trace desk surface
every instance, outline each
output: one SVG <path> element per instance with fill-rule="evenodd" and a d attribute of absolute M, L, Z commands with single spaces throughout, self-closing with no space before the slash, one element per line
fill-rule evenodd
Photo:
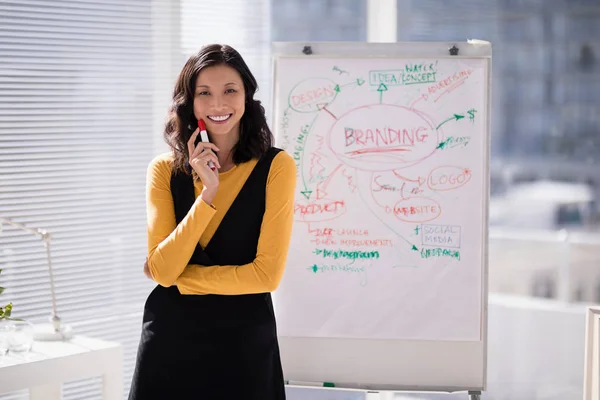
<path fill-rule="evenodd" d="M 26 353 L 14 353 L 10 352 L 4 356 L 0 356 L 0 369 L 11 366 L 33 363 L 46 360 L 72 356 L 100 350 L 116 349 L 121 347 L 120 343 L 106 341 L 82 336 L 74 336 L 71 340 L 65 341 L 35 341 L 30 352 Z"/>
<path fill-rule="evenodd" d="M 122 347 L 119 343 L 90 338 L 82 336 L 75 336 L 71 340 L 50 342 L 36 341 L 29 353 L 9 353 L 4 356 L 0 356 L 0 393 L 29 389 L 31 399 L 62 399 L 61 383 L 99 376 L 103 378 L 103 399 L 114 400 L 123 399 L 122 354 Z"/>

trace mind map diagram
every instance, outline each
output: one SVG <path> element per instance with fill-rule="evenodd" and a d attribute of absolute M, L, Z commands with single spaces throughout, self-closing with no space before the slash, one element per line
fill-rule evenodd
<path fill-rule="evenodd" d="M 282 94 L 286 99 L 277 114 L 278 129 L 281 146 L 291 154 L 296 162 L 298 193 L 295 206 L 295 221 L 306 225 L 311 241 L 318 246 L 312 253 L 321 258 L 352 260 L 345 268 L 351 268 L 356 259 L 379 258 L 379 249 L 392 246 L 391 240 L 371 238 L 368 232 L 355 227 L 347 228 L 335 222 L 353 215 L 365 215 L 363 209 L 389 230 L 396 242 L 393 246 L 405 253 L 417 254 L 419 259 L 444 258 L 460 260 L 462 226 L 458 223 L 438 222 L 446 212 L 448 195 L 456 197 L 473 182 L 473 157 L 463 157 L 479 128 L 475 126 L 482 104 L 460 95 L 473 78 L 473 68 L 459 64 L 441 68 L 438 61 L 409 62 L 398 62 L 398 69 L 375 69 L 354 73 L 352 68 L 337 64 L 319 76 L 298 79 L 288 91 Z M 349 198 L 356 198 L 362 205 L 360 213 L 349 205 Z M 323 265 L 316 264 L 306 267 L 316 273 L 323 270 Z"/>

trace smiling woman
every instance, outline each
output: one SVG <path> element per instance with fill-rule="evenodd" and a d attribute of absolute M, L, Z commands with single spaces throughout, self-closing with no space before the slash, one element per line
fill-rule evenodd
<path fill-rule="evenodd" d="M 236 165 L 261 156 L 273 143 L 272 135 L 265 118 L 265 111 L 259 100 L 254 99 L 258 86 L 255 78 L 238 52 L 229 46 L 216 44 L 203 47 L 198 53 L 188 59 L 179 75 L 175 88 L 172 105 L 164 134 L 165 139 L 174 151 L 174 167 L 181 172 L 185 172 L 189 156 L 187 143 L 194 133 L 199 118 L 205 119 L 210 139 L 220 148 L 219 159 L 224 161 L 226 166 L 230 160 Z M 225 149 L 219 147 L 225 144 Z"/>
<path fill-rule="evenodd" d="M 226 65 L 218 65 L 213 67 L 207 68 L 199 73 L 196 83 L 196 91 L 194 99 L 194 116 L 198 119 L 205 118 L 214 140 L 216 135 L 220 139 L 234 129 L 239 130 L 239 124 L 245 110 L 245 92 L 243 83 L 239 73 L 233 68 Z"/>
<path fill-rule="evenodd" d="M 165 138 L 172 151 L 156 157 L 149 165 L 147 179 L 148 257 L 143 271 L 158 284 L 145 303 L 142 334 L 129 399 L 234 399 L 279 400 L 285 397 L 273 307 L 270 293 L 278 287 L 285 266 L 293 222 L 296 167 L 293 158 L 287 153 L 272 146 L 272 135 L 265 118 L 264 109 L 254 95 L 257 89 L 256 81 L 238 52 L 225 45 L 208 45 L 187 60 L 175 86 L 172 105 L 165 130 Z M 199 120 L 205 121 L 210 142 L 197 141 Z M 212 162 L 219 168 L 213 171 L 208 164 Z"/>

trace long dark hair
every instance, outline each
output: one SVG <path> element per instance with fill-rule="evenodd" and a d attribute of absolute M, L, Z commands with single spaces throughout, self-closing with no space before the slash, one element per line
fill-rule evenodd
<path fill-rule="evenodd" d="M 253 158 L 260 158 L 273 144 L 273 136 L 268 126 L 265 115 L 265 110 L 260 101 L 254 99 L 254 95 L 258 88 L 257 81 L 241 56 L 237 51 L 228 45 L 212 44 L 203 47 L 188 59 L 178 77 L 173 94 L 173 100 L 169 110 L 164 133 L 164 139 L 173 151 L 174 157 L 174 171 L 189 173 L 187 143 L 197 126 L 197 120 L 194 115 L 193 108 L 196 80 L 201 70 L 208 67 L 224 64 L 234 68 L 240 75 L 244 84 L 246 105 L 244 114 L 241 119 L 239 140 L 233 149 L 233 163 L 238 164 L 248 161 Z"/>

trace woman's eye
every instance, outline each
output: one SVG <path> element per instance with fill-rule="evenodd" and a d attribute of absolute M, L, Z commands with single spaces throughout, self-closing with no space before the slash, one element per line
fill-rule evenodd
<path fill-rule="evenodd" d="M 227 88 L 226 93 L 234 93 L 237 91 L 234 89 L 228 89 Z"/>
<path fill-rule="evenodd" d="M 210 94 L 206 91 L 201 91 L 203 92 L 199 92 L 198 95 L 206 95 Z"/>

